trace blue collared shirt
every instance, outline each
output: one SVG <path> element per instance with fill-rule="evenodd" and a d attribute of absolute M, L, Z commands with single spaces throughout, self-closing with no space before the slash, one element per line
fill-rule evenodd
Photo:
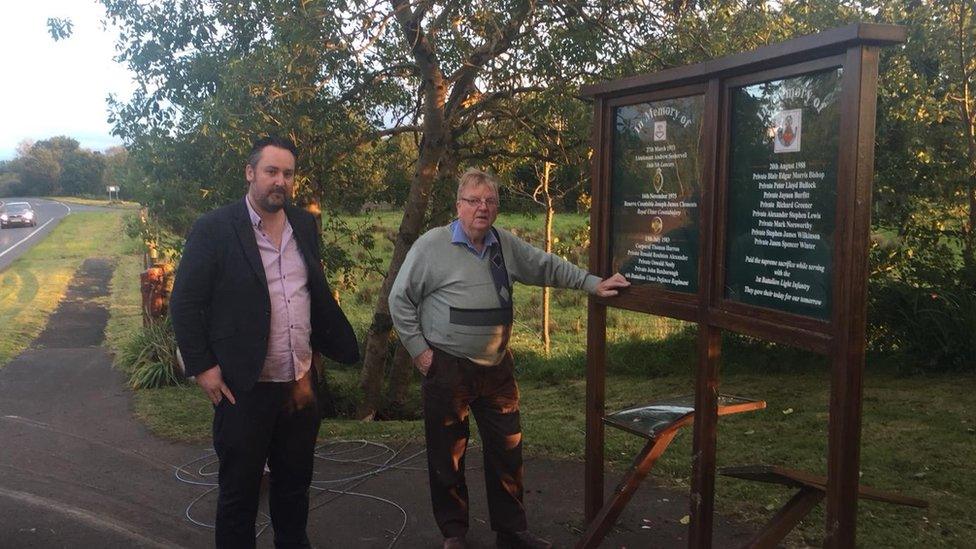
<path fill-rule="evenodd" d="M 484 240 L 484 248 L 480 251 L 473 245 L 461 226 L 459 220 L 455 219 L 450 225 L 452 233 L 452 244 L 460 244 L 465 246 L 472 253 L 483 260 L 491 246 L 499 243 L 493 230 L 489 230 L 486 234 Z"/>

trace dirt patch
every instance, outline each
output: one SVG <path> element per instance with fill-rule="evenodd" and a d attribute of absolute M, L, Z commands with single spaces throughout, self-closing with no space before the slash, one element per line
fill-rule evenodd
<path fill-rule="evenodd" d="M 115 266 L 112 260 L 101 258 L 91 258 L 85 260 L 72 279 L 65 296 L 49 319 L 48 325 L 32 344 L 32 349 L 62 349 L 100 346 L 104 338 L 104 331 L 109 315 L 105 306 L 92 300 L 109 296 L 109 285 Z"/>

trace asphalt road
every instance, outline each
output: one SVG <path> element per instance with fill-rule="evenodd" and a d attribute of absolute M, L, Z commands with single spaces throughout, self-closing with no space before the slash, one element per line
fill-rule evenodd
<path fill-rule="evenodd" d="M 0 202 L 29 202 L 33 207 L 37 216 L 37 227 L 12 227 L 0 230 L 0 271 L 4 270 L 7 266 L 39 242 L 56 227 L 59 222 L 72 212 L 85 211 L 103 211 L 107 208 L 69 204 L 51 200 L 33 197 L 11 197 L 0 200 Z"/>

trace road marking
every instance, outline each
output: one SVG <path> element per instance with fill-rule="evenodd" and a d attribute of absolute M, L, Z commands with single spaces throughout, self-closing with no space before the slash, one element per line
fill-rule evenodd
<path fill-rule="evenodd" d="M 52 218 L 33 231 L 25 237 L 2 252 L 0 252 L 0 257 L 1 257 L 8 253 L 21 244 L 29 239 L 49 224 L 55 220 Z"/>
<path fill-rule="evenodd" d="M 133 526 L 109 516 L 103 516 L 97 515 L 87 510 L 33 494 L 0 487 L 0 495 L 20 503 L 49 510 L 75 520 L 102 531 L 109 531 L 126 538 L 130 541 L 147 547 L 168 548 L 174 545 L 162 543 L 140 532 Z"/>
<path fill-rule="evenodd" d="M 39 227 L 35 229 L 29 234 L 25 237 L 2 252 L 0 252 L 0 257 L 2 257 L 24 242 L 29 239 L 40 231 L 44 229 L 47 225 L 56 220 L 56 218 L 50 219 Z M 68 214 L 72 213 L 70 207 L 65 204 L 60 202 L 54 201 L 57 204 L 61 205 L 67 209 Z"/>

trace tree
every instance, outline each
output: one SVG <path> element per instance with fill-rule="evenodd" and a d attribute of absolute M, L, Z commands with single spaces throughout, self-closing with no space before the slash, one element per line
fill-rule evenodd
<path fill-rule="evenodd" d="M 323 249 L 332 282 L 342 288 L 354 285 L 363 271 L 375 269 L 376 260 L 350 257 L 345 244 L 372 245 L 367 225 L 351 228 L 330 211 L 356 211 L 378 191 L 391 172 L 401 171 L 410 161 L 396 158 L 400 145 L 376 139 L 369 118 L 379 116 L 363 108 L 351 108 L 341 100 L 341 91 L 355 84 L 351 54 L 337 42 L 343 21 L 336 15 L 333 2 L 262 0 L 239 5 L 216 1 L 156 4 L 124 0 L 104 0 L 109 22 L 119 28 L 119 61 L 127 63 L 142 85 L 128 102 L 110 101 L 114 131 L 126 144 L 132 164 L 139 169 L 131 194 L 149 207 L 154 220 L 176 234 L 185 234 L 195 217 L 217 205 L 240 197 L 244 186 L 242 167 L 252 139 L 267 132 L 290 136 L 299 147 L 298 203 L 320 205 L 326 211 L 327 245 Z M 369 96 L 389 93 L 381 84 L 364 88 Z"/>
<path fill-rule="evenodd" d="M 104 189 L 102 185 L 105 162 L 104 155 L 83 149 L 80 149 L 66 153 L 61 163 L 60 187 L 63 194 L 78 196 L 85 195 L 92 196 L 101 193 Z"/>
<path fill-rule="evenodd" d="M 134 165 L 129 158 L 128 152 L 123 146 L 118 146 L 110 148 L 106 151 L 104 156 L 105 168 L 102 175 L 101 188 L 102 190 L 113 185 L 119 189 L 119 195 L 128 198 L 131 196 L 130 189 L 137 185 L 137 177 Z"/>
<path fill-rule="evenodd" d="M 5 160 L 0 162 L 0 197 L 7 196 L 15 196 L 20 194 L 20 182 L 17 174 L 13 169 L 13 162 Z"/>
<path fill-rule="evenodd" d="M 414 137 L 412 155 L 396 165 L 412 167 L 413 174 L 387 280 L 380 292 L 367 340 L 363 382 L 368 397 L 361 414 L 370 416 L 377 407 L 391 325 L 386 304 L 389 287 L 409 246 L 426 224 L 429 207 L 435 216 L 449 210 L 450 185 L 436 183 L 452 180 L 465 157 L 474 158 L 488 147 L 472 136 L 515 112 L 507 108 L 523 94 L 547 88 L 574 89 L 585 75 L 602 67 L 594 28 L 606 22 L 606 14 L 630 3 L 601 2 L 594 6 L 530 1 L 366 2 L 257 0 L 241 6 L 212 1 L 156 4 L 125 0 L 103 0 L 110 22 L 119 29 L 119 58 L 137 74 L 142 84 L 128 103 L 112 102 L 114 128 L 145 173 L 146 186 L 137 190 L 167 212 L 173 228 L 181 228 L 200 211 L 239 193 L 239 167 L 250 136 L 258 128 L 272 128 L 292 136 L 308 154 L 310 178 L 299 182 L 300 192 L 326 204 L 340 203 L 354 210 L 371 193 L 380 192 L 391 163 L 379 160 L 402 152 L 400 134 Z"/>
<path fill-rule="evenodd" d="M 18 148 L 22 150 L 14 162 L 14 170 L 18 173 L 21 184 L 27 193 L 37 195 L 61 194 L 62 190 L 62 177 L 65 159 L 79 152 L 79 144 L 77 140 L 63 136 L 57 136 Z"/>
<path fill-rule="evenodd" d="M 973 101 L 971 95 L 976 39 L 972 21 L 973 3 L 956 1 L 943 2 L 906 0 L 895 2 L 877 2 L 870 5 L 880 19 L 904 25 L 909 30 L 906 45 L 882 54 L 876 163 L 874 223 L 881 231 L 874 240 L 869 308 L 869 342 L 875 351 L 887 351 L 910 369 L 963 369 L 971 371 L 976 361 L 976 341 L 971 337 L 976 325 L 976 278 L 973 253 L 974 224 Z"/>
<path fill-rule="evenodd" d="M 10 164 L 10 170 L 17 174 L 19 182 L 18 189 L 22 194 L 45 195 L 57 194 L 80 195 L 93 195 L 101 192 L 105 161 L 102 154 L 81 148 L 77 140 L 62 135 L 35 142 L 23 142 L 18 147 L 18 155 Z"/>
<path fill-rule="evenodd" d="M 589 121 L 588 105 L 574 99 L 569 100 L 559 97 L 551 97 L 543 93 L 528 97 L 518 106 L 524 111 L 522 115 L 500 124 L 502 133 L 519 136 L 519 140 L 511 142 L 509 154 L 494 162 L 496 169 L 508 182 L 506 189 L 511 196 L 530 202 L 533 207 L 542 209 L 544 216 L 542 247 L 548 254 L 554 251 L 553 225 L 557 209 L 564 210 L 566 197 L 572 198 L 570 208 L 575 210 L 577 198 L 582 194 L 588 168 L 589 129 L 585 123 Z M 550 327 L 550 288 L 544 286 L 541 291 L 541 337 L 544 351 L 547 356 L 551 353 Z M 519 151 L 534 151 L 537 156 L 530 159 L 518 154 Z M 511 124 L 523 126 L 522 131 L 512 128 Z"/>
<path fill-rule="evenodd" d="M 973 94 L 976 69 L 976 30 L 973 3 L 965 0 L 912 2 L 885 6 L 891 14 L 908 25 L 912 33 L 903 58 L 892 62 L 908 70 L 915 81 L 909 83 L 902 79 L 896 81 L 905 87 L 895 92 L 899 100 L 892 112 L 894 119 L 923 131 L 924 139 L 913 144 L 918 158 L 929 169 L 921 168 L 919 172 L 938 182 L 929 192 L 920 187 L 913 189 L 913 197 L 926 196 L 936 203 L 938 212 L 923 212 L 929 221 L 942 220 L 930 226 L 943 235 L 961 242 L 963 266 L 962 276 L 970 287 L 976 287 L 976 98 Z"/>
<path fill-rule="evenodd" d="M 547 91 L 569 97 L 580 83 L 600 72 L 602 60 L 631 48 L 624 34 L 605 31 L 626 20 L 639 20 L 654 9 L 644 11 L 624 2 L 547 2 L 531 0 L 460 2 L 415 2 L 392 0 L 387 4 L 360 2 L 350 4 L 352 12 L 367 22 L 353 43 L 361 46 L 366 65 L 373 68 L 374 78 L 398 76 L 412 96 L 411 101 L 385 105 L 399 119 L 413 121 L 390 131 L 413 131 L 421 134 L 413 180 L 398 231 L 391 262 L 378 295 L 367 337 L 361 382 L 364 398 L 357 415 L 366 418 L 374 417 L 381 405 L 379 397 L 392 326 L 387 301 L 390 289 L 409 248 L 427 223 L 429 210 L 435 220 L 450 208 L 452 184 L 462 161 L 480 158 L 486 160 L 510 154 L 509 137 L 493 131 L 498 122 L 519 116 L 519 104 L 525 95 Z M 535 151 L 522 151 L 519 155 L 534 156 Z"/>
<path fill-rule="evenodd" d="M 58 194 L 61 171 L 60 162 L 55 150 L 40 148 L 30 152 L 27 156 L 18 158 L 16 162 L 16 168 L 22 185 L 26 193 L 34 195 L 43 195 Z"/>

